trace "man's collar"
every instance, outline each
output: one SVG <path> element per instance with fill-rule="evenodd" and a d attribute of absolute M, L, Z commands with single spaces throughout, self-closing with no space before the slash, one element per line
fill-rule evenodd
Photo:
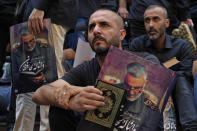
<path fill-rule="evenodd" d="M 166 34 L 165 44 L 165 48 L 168 49 L 173 48 L 172 44 L 171 43 L 170 36 Z M 146 47 L 150 47 L 152 44 L 152 42 L 149 38 L 145 44 Z M 149 37 L 149 36 L 148 35 L 148 37 Z"/>
<path fill-rule="evenodd" d="M 165 48 L 169 48 L 167 49 L 173 48 L 171 41 L 170 36 L 166 34 L 166 35 Z"/>

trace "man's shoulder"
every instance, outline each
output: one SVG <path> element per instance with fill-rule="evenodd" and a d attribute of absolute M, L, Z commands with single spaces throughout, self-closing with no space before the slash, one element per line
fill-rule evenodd
<path fill-rule="evenodd" d="M 187 41 L 181 38 L 172 36 L 173 35 L 168 35 L 168 37 L 172 43 L 186 44 L 188 44 Z"/>
<path fill-rule="evenodd" d="M 99 65 L 96 58 L 91 59 L 93 60 L 83 62 L 83 63 L 71 69 L 68 73 L 72 73 L 71 74 L 74 72 L 82 73 L 83 72 L 87 72 L 88 74 L 88 71 L 96 66 L 96 67 L 99 66 Z"/>
<path fill-rule="evenodd" d="M 140 36 L 135 38 L 131 41 L 131 45 L 137 45 L 135 44 L 140 45 L 141 45 L 141 46 L 146 44 L 146 43 L 149 39 L 148 35 L 142 35 Z"/>
<path fill-rule="evenodd" d="M 147 52 L 131 52 L 134 54 L 145 59 L 150 61 L 156 64 L 160 64 L 160 63 L 157 57 L 154 55 Z"/>
<path fill-rule="evenodd" d="M 99 66 L 98 62 L 96 58 L 91 59 L 93 60 L 87 61 L 73 68 L 65 74 L 62 78 L 64 80 L 71 84 L 79 86 L 79 85 L 81 86 L 92 85 L 94 84 L 96 79 L 98 76 L 98 74 L 100 70 L 99 71 Z"/>
<path fill-rule="evenodd" d="M 190 44 L 185 40 L 181 38 L 172 36 L 170 35 L 168 35 L 169 40 L 170 38 L 171 44 L 172 45 L 174 49 L 180 49 L 184 51 L 185 50 L 191 50 Z"/>
<path fill-rule="evenodd" d="M 144 35 L 137 37 L 132 40 L 129 44 L 129 50 L 132 51 L 141 51 L 145 48 L 147 43 L 148 43 L 149 39 L 148 35 Z"/>
<path fill-rule="evenodd" d="M 135 41 L 133 42 L 138 41 L 145 40 L 143 41 L 149 40 L 149 38 L 147 34 L 145 34 L 140 36 L 139 36 L 133 39 L 132 42 Z"/>
<path fill-rule="evenodd" d="M 98 62 L 96 58 L 92 58 L 91 60 L 84 61 L 83 63 L 78 66 L 91 66 L 98 65 Z"/>

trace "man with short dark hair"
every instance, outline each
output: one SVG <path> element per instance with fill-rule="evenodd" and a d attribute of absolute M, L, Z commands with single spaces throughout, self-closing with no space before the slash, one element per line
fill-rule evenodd
<path fill-rule="evenodd" d="M 130 21 L 130 30 L 131 40 L 135 39 L 134 38 L 144 34 L 146 34 L 145 28 L 144 25 L 143 16 L 144 12 L 148 6 L 153 5 L 159 5 L 165 7 L 168 13 L 169 18 L 170 20 L 170 24 L 168 30 L 167 28 L 167 33 L 170 34 L 172 33 L 172 30 L 178 27 L 180 23 L 184 23 L 193 26 L 193 23 L 190 16 L 189 7 L 190 2 L 187 0 L 132 0 L 132 4 L 129 7 L 129 12 L 127 9 L 127 0 L 119 0 L 119 7 L 118 11 L 123 18 L 131 20 Z"/>
<path fill-rule="evenodd" d="M 50 109 L 50 116 L 49 114 L 50 126 L 52 131 L 63 130 L 75 131 L 77 124 L 80 121 L 73 117 L 74 116 L 73 112 L 69 110 L 64 110 L 69 108 L 80 112 L 84 112 L 86 110 L 93 110 L 100 106 L 104 105 L 102 93 L 97 89 L 93 87 L 95 83 L 102 65 L 104 63 L 105 57 L 111 45 L 121 48 L 121 41 L 124 37 L 126 33 L 123 27 L 123 22 L 120 16 L 119 16 L 114 12 L 109 10 L 101 9 L 92 14 L 89 21 L 88 26 L 88 39 L 92 48 L 97 55 L 97 57 L 74 68 L 68 72 L 65 76 L 58 80 L 52 83 L 43 86 L 38 89 L 33 97 L 34 101 L 40 104 L 48 104 L 60 107 L 62 108 L 52 107 Z M 68 101 L 69 94 L 74 97 Z"/>
<path fill-rule="evenodd" d="M 106 56 L 108 52 L 110 46 L 112 45 L 121 49 L 121 40 L 123 40 L 126 33 L 124 29 L 124 26 L 122 18 L 114 12 L 109 10 L 104 9 L 100 9 L 93 13 L 89 19 L 88 28 L 88 40 L 94 52 L 96 52 L 96 58 L 92 59 L 91 61 L 85 62 L 77 67 L 70 70 L 65 76 L 58 80 L 52 83 L 43 86 L 38 89 L 35 93 L 33 97 L 34 101 L 40 104 L 48 104 L 53 105 L 50 109 L 50 113 L 49 118 L 51 122 L 50 125 L 52 131 L 60 130 L 64 130 L 75 131 L 79 120 L 71 118 L 74 115 L 72 111 L 67 109 L 71 109 L 79 112 L 83 112 L 87 110 L 93 110 L 99 107 L 104 105 L 102 93 L 98 89 L 94 88 L 95 83 Z M 155 57 L 150 57 L 147 59 L 155 59 Z M 58 106 L 54 108 L 53 106 Z M 85 126 L 84 128 L 89 128 Z M 148 54 L 145 55 L 148 56 Z"/>
<path fill-rule="evenodd" d="M 175 57 L 176 57 L 176 59 L 180 61 L 176 69 L 172 70 L 176 71 L 179 76 L 177 79 L 176 83 L 176 87 L 174 91 L 175 94 L 173 94 L 175 99 L 175 103 L 177 107 L 177 111 L 179 118 L 180 123 L 183 129 L 186 130 L 190 130 L 192 131 L 197 129 L 197 112 L 194 106 L 194 101 L 192 88 L 189 82 L 192 76 L 191 70 L 192 66 L 192 61 L 191 50 L 188 43 L 180 38 L 176 38 L 172 36 L 166 34 L 166 28 L 168 28 L 169 24 L 170 23 L 168 17 L 167 19 L 166 9 L 160 6 L 156 5 L 153 5 L 148 7 L 144 13 L 144 24 L 146 29 L 147 35 L 143 35 L 134 39 L 130 44 L 128 48 L 132 51 L 141 51 L 141 52 L 145 51 L 153 54 L 159 59 L 161 63 L 163 63 Z"/>

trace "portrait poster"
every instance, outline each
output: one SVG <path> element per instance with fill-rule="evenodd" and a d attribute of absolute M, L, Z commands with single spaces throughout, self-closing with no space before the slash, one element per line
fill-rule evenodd
<path fill-rule="evenodd" d="M 124 130 L 143 131 L 151 130 L 152 131 L 156 130 L 158 124 L 160 120 L 160 116 L 163 115 L 163 112 L 168 99 L 174 86 L 176 76 L 175 72 L 160 65 L 144 59 L 129 52 L 123 51 L 115 47 L 111 47 L 106 58 L 101 70 L 98 78 L 104 81 L 109 83 L 118 85 L 123 88 L 127 89 L 127 94 L 125 106 L 124 110 L 118 119 L 115 124 L 115 130 Z M 144 80 L 143 89 L 140 89 L 139 83 L 142 83 L 143 81 L 138 79 L 132 78 L 133 87 L 125 85 L 125 81 L 130 78 L 126 77 L 128 72 L 132 76 L 143 74 L 139 77 L 146 79 Z M 133 66 L 128 69 L 128 65 L 138 65 L 137 67 Z M 142 77 L 145 75 L 146 78 Z M 131 98 L 136 96 L 136 98 Z M 142 71 L 142 73 L 138 72 Z M 131 92 L 133 93 L 131 96 Z"/>
<path fill-rule="evenodd" d="M 98 131 L 102 130 L 109 131 L 113 130 L 114 131 L 158 131 L 159 123 L 162 117 L 166 104 L 174 86 L 175 81 L 176 77 L 176 73 L 173 71 L 164 67 L 159 64 L 157 64 L 131 53 L 132 52 L 123 51 L 115 47 L 111 46 L 107 55 L 104 63 L 99 74 L 98 79 L 103 81 L 117 86 L 126 90 L 126 95 L 124 103 L 124 107 L 120 110 L 119 109 L 119 114 L 114 123 L 113 129 L 105 128 L 101 127 L 101 125 L 97 125 L 91 126 L 91 130 Z M 90 121 L 91 124 L 87 124 L 89 122 L 86 122 L 86 128 L 93 123 L 98 123 Z"/>
<path fill-rule="evenodd" d="M 49 19 L 44 19 L 43 22 L 43 28 L 39 34 L 35 35 L 29 32 L 28 29 L 28 23 L 26 22 L 14 25 L 15 26 L 10 27 L 10 36 L 11 50 L 12 72 L 12 76 L 13 86 L 17 92 L 18 93 L 22 93 L 33 92 L 38 88 L 44 84 L 51 82 L 57 79 L 57 75 L 56 62 L 53 38 L 52 34 L 51 25 L 51 20 Z"/>

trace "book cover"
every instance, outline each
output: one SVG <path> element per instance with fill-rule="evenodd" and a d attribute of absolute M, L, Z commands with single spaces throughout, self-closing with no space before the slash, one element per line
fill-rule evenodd
<path fill-rule="evenodd" d="M 54 49 L 52 32 L 51 27 L 51 23 L 50 19 L 44 19 L 43 24 L 44 22 L 44 27 L 38 35 L 34 35 L 29 32 L 28 30 L 28 26 L 27 22 L 22 23 L 14 25 L 15 26 L 10 27 L 10 33 L 11 53 L 12 69 L 13 85 L 15 89 L 17 89 L 18 93 L 34 92 L 34 91 L 42 85 L 53 81 L 57 79 L 57 73 L 56 64 L 55 53 Z"/>
<path fill-rule="evenodd" d="M 117 131 L 156 131 L 159 125 L 159 123 L 169 97 L 174 86 L 175 81 L 176 77 L 176 73 L 171 70 L 164 67 L 160 65 L 144 59 L 129 52 L 121 50 L 117 48 L 112 46 L 109 51 L 104 63 L 99 74 L 98 79 L 117 86 L 126 90 L 126 97 L 123 110 L 119 110 L 119 114 L 115 122 L 113 129 L 108 128 L 104 128 L 95 124 L 92 124 L 92 122 L 97 123 L 96 121 L 91 121 L 91 123 L 85 122 L 84 123 L 87 127 L 91 127 L 88 125 L 92 125 L 91 130 L 97 131 L 101 130 L 110 131 L 110 130 Z"/>
<path fill-rule="evenodd" d="M 95 87 L 102 91 L 105 98 L 104 103 L 105 101 L 105 106 L 101 107 L 93 111 L 87 111 L 85 116 L 85 120 L 86 120 L 97 123 L 98 124 L 109 128 L 113 128 L 112 127 L 118 114 L 119 110 L 121 107 L 124 101 L 126 91 L 122 88 L 120 88 L 114 85 L 104 82 L 100 80 L 98 80 Z"/>

